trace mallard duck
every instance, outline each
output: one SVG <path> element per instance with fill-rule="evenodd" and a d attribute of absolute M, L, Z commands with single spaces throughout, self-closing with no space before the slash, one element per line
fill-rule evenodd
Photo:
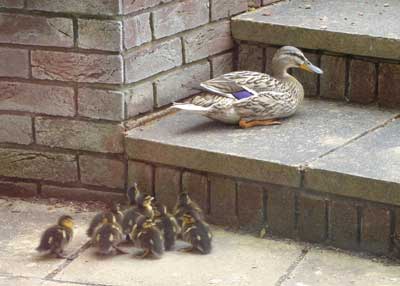
<path fill-rule="evenodd" d="M 239 124 L 240 127 L 245 128 L 256 126 L 263 126 L 280 124 L 279 119 L 288 117 L 294 114 L 302 101 L 304 96 L 304 90 L 301 83 L 286 71 L 290 68 L 299 68 L 311 72 L 322 74 L 322 70 L 312 64 L 299 49 L 289 46 L 284 46 L 277 51 L 272 60 L 272 75 L 251 71 L 238 71 L 225 74 L 213 79 L 204 82 L 200 84 L 201 88 L 205 90 L 206 94 L 195 96 L 190 103 L 175 103 L 172 108 L 198 113 L 215 120 L 231 124 Z"/>
<path fill-rule="evenodd" d="M 119 224 L 122 224 L 123 217 L 123 213 L 120 210 L 120 205 L 117 203 L 113 203 L 109 206 L 109 210 L 107 211 L 96 214 L 94 218 L 92 220 L 86 233 L 88 237 L 92 237 L 97 227 L 99 227 L 102 223 L 103 219 L 105 218 L 107 214 L 111 214 L 115 217 L 115 221 Z"/>
<path fill-rule="evenodd" d="M 212 247 L 211 245 L 212 239 L 212 235 L 209 227 L 207 223 L 202 220 L 198 218 L 197 213 L 193 212 L 188 212 L 183 215 L 182 236 L 183 240 L 191 244 L 191 247 L 185 248 L 181 250 L 186 252 L 195 250 L 199 251 L 203 254 L 207 254 L 211 252 Z"/>
<path fill-rule="evenodd" d="M 180 227 L 176 219 L 173 215 L 169 214 L 165 205 L 156 202 L 155 207 L 155 221 L 156 225 L 162 233 L 164 238 L 164 246 L 166 251 L 172 250 L 175 244 L 176 239 L 180 231 Z"/>
<path fill-rule="evenodd" d="M 118 245 L 122 240 L 122 228 L 117 222 L 114 214 L 110 213 L 106 213 L 102 219 L 101 225 L 97 227 L 92 238 L 92 244 L 98 247 L 98 253 L 105 255 L 112 253 L 114 249 L 121 253 L 126 253 L 119 248 L 118 249 Z"/>
<path fill-rule="evenodd" d="M 36 250 L 40 252 L 51 252 L 49 253 L 54 254 L 59 258 L 67 258 L 64 252 L 64 249 L 71 240 L 73 236 L 73 227 L 74 225 L 72 217 L 67 215 L 62 215 L 58 220 L 57 225 L 52 226 L 45 230 L 41 237 L 40 243 Z"/>
<path fill-rule="evenodd" d="M 160 258 L 164 252 L 163 243 L 163 238 L 160 230 L 156 226 L 156 225 L 152 220 L 145 217 L 141 216 L 138 220 L 132 231 L 131 236 L 135 238 L 136 245 L 144 250 L 143 254 L 137 257 L 144 258 L 152 254 L 155 258 Z"/>

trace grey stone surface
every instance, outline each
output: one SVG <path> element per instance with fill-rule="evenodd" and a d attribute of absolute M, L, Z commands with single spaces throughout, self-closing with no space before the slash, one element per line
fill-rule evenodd
<path fill-rule="evenodd" d="M 87 240 L 85 232 L 87 226 L 87 222 L 93 214 L 89 212 L 83 213 L 78 213 L 78 209 L 71 206 L 63 205 L 50 205 L 10 199 L 0 199 L 0 222 L 2 229 L 0 236 L 0 255 L 1 259 L 0 268 L 0 275 L 29 276 L 39 278 L 43 278 L 54 270 L 66 261 L 49 257 L 43 257 L 34 250 L 38 245 L 41 233 L 49 226 L 55 224 L 59 216 L 63 214 L 69 214 L 75 219 L 75 235 L 73 240 L 66 250 L 67 252 L 71 253 L 79 249 Z M 26 285 L 24 284 L 4 284 L 4 277 L 0 279 L 0 285 Z M 37 284 L 25 284 L 28 285 L 39 285 Z"/>
<path fill-rule="evenodd" d="M 400 281 L 399 265 L 395 264 L 385 265 L 378 261 L 360 257 L 350 256 L 345 253 L 337 252 L 328 250 L 312 249 L 294 271 L 288 280 L 281 284 L 283 286 L 348 286 L 392 286 L 399 285 Z"/>
<path fill-rule="evenodd" d="M 130 131 L 127 140 L 127 152 L 131 159 L 150 161 L 197 170 L 289 186 L 300 186 L 300 174 L 298 167 L 344 144 L 359 135 L 385 122 L 394 116 L 394 113 L 370 107 L 353 106 L 343 103 L 313 100 L 306 100 L 294 117 L 284 120 L 282 126 L 258 127 L 244 130 L 234 126 L 224 125 L 199 116 L 181 112 L 164 118 L 143 128 L 138 128 Z"/>
<path fill-rule="evenodd" d="M 300 245 L 269 240 L 263 240 L 250 236 L 234 234 L 218 229 L 214 229 L 214 247 L 212 253 L 208 255 L 198 255 L 174 251 L 165 253 L 163 257 L 157 260 L 151 259 L 139 260 L 129 255 L 122 255 L 106 259 L 99 259 L 93 254 L 94 250 L 90 249 L 72 263 L 63 271 L 55 277 L 56 279 L 106 285 L 139 285 L 176 286 L 191 285 L 195 286 L 206 285 L 274 285 L 296 258 L 300 255 L 301 249 Z M 179 242 L 179 249 L 184 245 Z M 132 253 L 136 250 L 126 249 Z M 94 271 L 88 271 L 89 267 Z"/>
<path fill-rule="evenodd" d="M 378 1 L 380 0 L 363 1 L 359 0 L 355 1 L 341 0 L 330 1 L 324 0 L 307 1 L 299 0 L 283 1 L 271 6 L 260 9 L 234 18 L 232 28 L 234 39 L 259 42 L 277 45 L 292 45 L 304 48 L 326 50 L 349 54 L 396 59 L 400 59 L 398 49 L 400 42 L 400 37 L 397 12 L 400 8 L 400 3 L 396 0 Z"/>
<path fill-rule="evenodd" d="M 400 139 L 400 122 L 397 120 L 381 128 L 376 130 L 339 150 L 311 163 L 305 174 L 305 186 L 308 188 L 336 194 L 386 203 L 400 205 L 400 149 L 399 145 Z"/>

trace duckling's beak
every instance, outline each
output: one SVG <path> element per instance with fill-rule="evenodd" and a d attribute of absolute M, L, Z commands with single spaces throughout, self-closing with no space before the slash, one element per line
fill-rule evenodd
<path fill-rule="evenodd" d="M 306 71 L 315 73 L 319 74 L 323 74 L 323 71 L 319 68 L 315 66 L 311 63 L 310 62 L 306 62 L 300 65 L 301 70 L 302 69 L 306 70 Z"/>

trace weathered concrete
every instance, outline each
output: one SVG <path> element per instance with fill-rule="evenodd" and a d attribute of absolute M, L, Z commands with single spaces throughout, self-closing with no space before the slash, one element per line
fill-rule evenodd
<path fill-rule="evenodd" d="M 397 12 L 400 8 L 400 3 L 395 0 L 380 1 L 376 0 L 367 1 L 359 0 L 354 1 L 342 0 L 317 0 L 313 1 L 307 0 L 293 0 L 291 1 L 284 1 L 234 18 L 232 28 L 234 39 L 241 40 L 259 42 L 276 45 L 292 45 L 304 48 L 319 49 L 349 54 L 394 59 L 400 59 L 400 54 L 398 50 L 400 43 L 400 37 Z"/>
<path fill-rule="evenodd" d="M 395 115 L 391 112 L 380 110 L 376 108 L 355 106 L 335 102 L 312 100 L 306 100 L 296 115 L 289 119 L 283 121 L 282 126 L 260 127 L 244 130 L 234 126 L 224 125 L 200 116 L 181 112 L 168 116 L 157 122 L 130 131 L 126 141 L 127 151 L 130 159 L 147 161 L 253 180 L 289 186 L 300 186 L 300 172 L 298 167 L 346 143 L 350 140 L 384 123 Z"/>
<path fill-rule="evenodd" d="M 384 203 L 400 205 L 400 149 L 399 145 L 400 135 L 400 121 L 396 120 L 382 128 L 380 128 L 355 141 L 347 146 L 311 163 L 305 173 L 305 187 L 316 190 L 375 201 Z"/>
<path fill-rule="evenodd" d="M 356 286 L 376 286 L 380 285 L 391 286 L 399 285 L 400 281 L 399 265 L 395 264 L 391 264 L 385 265 L 378 261 L 360 257 L 350 256 L 348 254 L 329 250 L 312 249 L 305 257 L 303 261 L 298 265 L 288 280 L 280 285 L 287 286 L 335 286 L 340 285 L 345 286 L 349 285 Z"/>

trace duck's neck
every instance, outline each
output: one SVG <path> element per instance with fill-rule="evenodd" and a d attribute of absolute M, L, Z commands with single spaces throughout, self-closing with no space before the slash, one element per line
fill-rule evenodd
<path fill-rule="evenodd" d="M 292 90 L 292 94 L 298 97 L 299 101 L 303 101 L 302 100 L 304 96 L 304 90 L 302 84 L 294 77 L 287 72 L 287 67 L 283 66 L 278 63 L 272 67 L 272 76 L 280 81 L 284 83 Z"/>

